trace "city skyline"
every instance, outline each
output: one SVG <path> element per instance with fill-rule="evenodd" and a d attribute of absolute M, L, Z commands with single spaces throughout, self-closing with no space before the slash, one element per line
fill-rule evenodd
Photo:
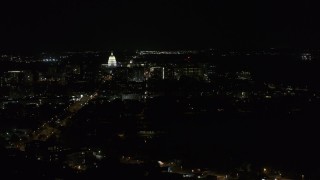
<path fill-rule="evenodd" d="M 176 0 L 107 0 L 103 1 L 93 0 L 82 1 L 78 0 L 32 0 L 28 1 L 13 0 L 0 3 L 0 166 L 2 179 L 63 179 L 92 179 L 193 180 L 197 179 L 220 180 L 320 180 L 320 148 L 317 144 L 320 133 L 318 123 L 320 104 L 320 15 L 317 4 L 310 0 L 296 2 L 290 1 Z"/>
<path fill-rule="evenodd" d="M 277 49 L 269 49 L 257 51 L 217 51 L 213 49 L 197 51 L 184 50 L 178 51 L 145 51 L 123 52 L 117 51 L 113 54 L 109 51 L 47 54 L 43 53 L 34 56 L 0 55 L 0 158 L 4 159 L 5 174 L 10 177 L 51 178 L 69 179 L 90 177 L 94 179 L 100 177 L 128 179 L 134 177 L 148 179 L 166 179 L 170 178 L 180 180 L 187 178 L 250 180 L 265 179 L 319 179 L 318 165 L 319 160 L 318 153 L 319 149 L 316 145 L 318 134 L 315 117 L 319 116 L 318 111 L 320 106 L 319 65 L 320 51 L 285 51 Z"/>

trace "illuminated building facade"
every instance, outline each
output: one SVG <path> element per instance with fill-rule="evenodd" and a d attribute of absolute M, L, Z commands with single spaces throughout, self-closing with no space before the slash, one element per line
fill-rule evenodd
<path fill-rule="evenodd" d="M 114 56 L 112 51 L 110 57 L 109 55 L 108 63 L 108 67 L 117 67 L 117 64 L 115 56 Z"/>

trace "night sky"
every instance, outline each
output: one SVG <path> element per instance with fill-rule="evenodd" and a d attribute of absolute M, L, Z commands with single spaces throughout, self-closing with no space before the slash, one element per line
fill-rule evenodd
<path fill-rule="evenodd" d="M 151 0 L 147 1 L 129 0 L 110 0 L 98 1 L 92 0 L 88 1 L 70 0 L 58 1 L 54 0 L 32 1 L 25 0 L 23 1 L 12 0 L 5 2 L 1 1 L 0 6 L 0 51 L 9 51 L 16 52 L 86 50 L 122 49 L 189 49 L 213 47 L 224 48 L 286 47 L 307 47 L 316 48 L 320 46 L 320 38 L 319 31 L 320 15 L 319 6 L 313 2 L 305 0 L 299 2 L 276 0 L 243 1 L 217 0 Z"/>

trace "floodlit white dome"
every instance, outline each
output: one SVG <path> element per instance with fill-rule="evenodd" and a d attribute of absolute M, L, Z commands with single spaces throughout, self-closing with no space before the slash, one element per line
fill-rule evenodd
<path fill-rule="evenodd" d="M 114 55 L 113 56 L 113 52 L 112 51 L 110 57 L 109 55 L 108 63 L 108 67 L 116 67 L 117 65 L 116 59 Z"/>

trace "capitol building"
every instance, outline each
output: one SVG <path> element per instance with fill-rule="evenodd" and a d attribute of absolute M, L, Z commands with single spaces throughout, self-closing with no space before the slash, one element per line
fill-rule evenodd
<path fill-rule="evenodd" d="M 108 63 L 107 64 L 103 64 L 101 65 L 109 68 L 113 68 L 117 67 L 117 63 L 116 58 L 113 53 L 112 51 L 111 54 L 108 59 Z"/>
<path fill-rule="evenodd" d="M 108 63 L 108 67 L 116 67 L 117 65 L 116 59 L 114 55 L 113 56 L 113 52 L 112 51 L 110 57 L 109 55 Z"/>

